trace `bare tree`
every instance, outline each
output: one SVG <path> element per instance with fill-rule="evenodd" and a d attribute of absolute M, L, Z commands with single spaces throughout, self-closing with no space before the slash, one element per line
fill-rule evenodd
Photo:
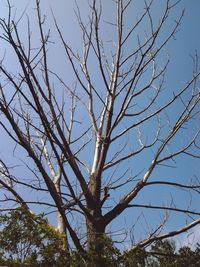
<path fill-rule="evenodd" d="M 40 9 L 40 1 L 36 0 L 37 23 L 40 46 L 35 49 L 31 33 L 31 25 L 28 18 L 27 42 L 22 38 L 19 27 L 24 17 L 17 21 L 13 19 L 12 8 L 8 1 L 9 14 L 6 19 L 0 18 L 1 42 L 5 42 L 8 49 L 12 49 L 13 57 L 20 70 L 8 69 L 6 63 L 6 55 L 2 58 L 0 66 L 1 83 L 0 92 L 1 127 L 16 146 L 14 153 L 19 155 L 23 149 L 26 153 L 22 160 L 29 178 L 22 173 L 15 175 L 15 168 L 1 159 L 0 180 L 2 194 L 1 203 L 5 203 L 3 209 L 9 209 L 16 205 L 22 205 L 29 211 L 38 204 L 45 213 L 57 212 L 58 231 L 66 234 L 66 252 L 74 247 L 84 255 L 87 248 L 92 248 L 98 255 L 100 264 L 102 244 L 99 240 L 112 229 L 110 225 L 127 211 L 135 222 L 130 235 L 135 236 L 136 223 L 141 224 L 138 209 L 147 219 L 149 209 L 157 211 L 162 215 L 160 221 L 145 230 L 147 236 L 129 243 L 132 250 L 149 245 L 156 240 L 174 236 L 186 231 L 200 223 L 200 210 L 196 210 L 192 203 L 180 203 L 181 193 L 198 197 L 200 185 L 198 177 L 191 171 L 191 176 L 184 180 L 179 173 L 179 168 L 175 169 L 176 177 L 169 177 L 166 168 L 179 167 L 179 157 L 199 159 L 199 79 L 198 58 L 194 57 L 194 69 L 192 78 L 181 88 L 166 88 L 165 76 L 170 59 L 164 55 L 166 46 L 179 29 L 184 12 L 171 24 L 171 31 L 165 32 L 165 25 L 171 20 L 169 16 L 178 3 L 171 0 L 163 1 L 164 6 L 159 19 L 154 16 L 154 1 L 144 1 L 143 13 L 130 25 L 126 19 L 126 13 L 133 9 L 133 0 L 118 0 L 113 2 L 116 8 L 115 18 L 106 23 L 103 18 L 106 3 L 95 0 L 89 1 L 88 7 L 90 15 L 87 21 L 82 18 L 81 11 L 77 5 L 76 16 L 82 33 L 83 51 L 78 52 L 71 47 L 54 15 L 54 24 L 67 64 L 70 64 L 74 75 L 73 82 L 68 82 L 67 78 L 54 70 L 48 60 L 52 38 Z M 182 213 L 186 219 L 179 228 L 166 232 L 165 225 L 170 219 L 169 212 L 175 214 Z M 108 44 L 102 37 L 102 22 L 112 27 L 114 39 Z M 172 188 L 171 199 L 161 198 L 163 192 L 167 191 L 170 186 Z M 24 196 L 24 192 L 30 192 L 30 197 Z M 159 195 L 153 198 L 152 193 Z"/>

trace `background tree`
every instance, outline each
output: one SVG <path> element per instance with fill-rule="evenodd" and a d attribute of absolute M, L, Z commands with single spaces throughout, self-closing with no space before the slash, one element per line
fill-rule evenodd
<path fill-rule="evenodd" d="M 143 217 L 150 223 L 149 209 L 161 212 L 162 218 L 146 230 L 147 236 L 134 242 L 130 249 L 134 252 L 149 245 L 154 241 L 178 235 L 190 229 L 200 223 L 199 212 L 189 203 L 180 203 L 180 194 L 199 195 L 199 180 L 191 168 L 191 176 L 184 179 L 176 174 L 176 178 L 170 179 L 166 167 L 182 167 L 179 160 L 182 156 L 199 160 L 199 72 L 197 56 L 193 58 L 194 68 L 191 79 L 180 88 L 167 88 L 165 77 L 170 59 L 165 56 L 165 48 L 179 29 L 184 10 L 170 26 L 170 31 L 166 26 L 170 21 L 170 15 L 179 3 L 169 0 L 164 2 L 159 18 L 153 14 L 158 1 L 144 1 L 140 12 L 131 24 L 125 19 L 134 7 L 134 1 L 117 0 L 112 3 L 116 18 L 104 23 L 104 13 L 107 4 L 100 1 L 89 1 L 88 6 L 89 18 L 82 17 L 81 11 L 77 5 L 76 14 L 82 36 L 83 51 L 77 51 L 70 46 L 60 25 L 54 16 L 54 23 L 59 39 L 53 39 L 40 9 L 40 1 L 36 0 L 37 25 L 38 29 L 36 36 L 32 37 L 32 26 L 28 17 L 27 22 L 27 39 L 19 30 L 24 16 L 19 19 L 13 18 L 12 7 L 8 1 L 9 17 L 0 19 L 1 33 L 1 42 L 5 43 L 15 65 L 11 70 L 7 65 L 6 55 L 2 57 L 0 68 L 1 74 L 0 101 L 1 127 L 15 145 L 14 155 L 23 155 L 24 172 L 16 173 L 16 169 L 2 158 L 1 163 L 1 189 L 3 193 L 1 201 L 6 203 L 6 209 L 15 205 L 20 205 L 28 212 L 36 205 L 48 213 L 56 212 L 59 232 L 66 235 L 64 247 L 68 256 L 74 246 L 87 261 L 86 250 L 93 251 L 92 266 L 105 264 L 104 252 L 105 248 L 105 235 L 110 233 L 109 226 L 127 211 L 141 225 L 140 217 L 136 209 L 142 209 Z M 59 42 L 55 49 L 63 49 L 63 55 L 73 71 L 73 79 L 67 66 L 65 73 L 55 69 L 48 59 L 54 41 Z M 187 220 L 172 231 L 167 226 L 169 211 L 183 214 Z M 112 42 L 108 42 L 103 33 L 103 23 L 110 25 Z M 171 187 L 171 199 L 155 197 L 155 193 L 160 196 L 167 191 Z M 131 234 L 135 235 L 137 226 L 133 225 Z M 30 196 L 24 195 L 28 191 Z"/>
<path fill-rule="evenodd" d="M 10 267 L 17 266 L 27 266 L 36 267 L 43 266 L 54 267 L 65 266 L 70 262 L 70 267 L 87 267 L 88 265 L 79 252 L 75 251 L 66 257 L 66 253 L 63 247 L 63 236 L 51 226 L 49 224 L 42 215 L 36 215 L 28 213 L 20 207 L 15 210 L 10 211 L 6 214 L 2 213 L 0 217 L 1 228 L 0 235 L 0 264 Z M 192 250 L 190 247 L 186 246 L 177 249 L 174 240 L 158 240 L 147 250 L 139 248 L 139 249 L 124 254 L 119 249 L 115 248 L 111 239 L 108 238 L 104 240 L 104 246 L 106 250 L 102 252 L 104 259 L 108 266 L 145 267 L 160 267 L 164 266 L 175 267 L 183 267 L 192 266 L 196 267 L 200 266 L 200 253 L 199 244 L 197 244 L 196 249 Z M 93 262 L 93 255 L 91 251 L 86 256 Z"/>
<path fill-rule="evenodd" d="M 1 230 L 0 233 L 0 254 L 1 256 L 0 261 L 1 265 L 12 266 L 10 267 L 17 266 L 63 266 L 67 264 L 68 260 L 66 256 L 66 252 L 63 248 L 63 236 L 51 226 L 49 224 L 41 215 L 36 215 L 28 213 L 22 209 L 18 208 L 19 209 L 13 210 L 6 214 L 1 214 L 0 219 Z"/>
<path fill-rule="evenodd" d="M 151 256 L 147 260 L 147 266 L 152 267 L 166 266 L 173 267 L 195 266 L 200 266 L 199 257 L 199 247 L 198 247 L 194 250 L 187 246 L 182 247 L 177 250 L 175 243 L 173 240 L 167 240 L 163 241 L 159 240 L 151 247 L 150 252 Z"/>

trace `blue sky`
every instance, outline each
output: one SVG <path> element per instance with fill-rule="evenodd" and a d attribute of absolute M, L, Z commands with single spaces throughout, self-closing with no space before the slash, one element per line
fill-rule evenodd
<path fill-rule="evenodd" d="M 200 39 L 198 33 L 200 26 L 200 18 L 199 14 L 200 6 L 200 1 L 196 0 L 183 0 L 174 10 L 161 38 L 164 38 L 166 33 L 171 29 L 175 19 L 185 7 L 185 15 L 181 24 L 180 30 L 177 34 L 175 40 L 173 40 L 167 45 L 165 50 L 160 59 L 161 62 L 165 60 L 165 53 L 170 55 L 170 63 L 167 72 L 165 88 L 170 94 L 174 91 L 182 87 L 187 80 L 191 77 L 193 66 L 191 55 L 194 55 L 195 51 L 200 54 Z M 52 42 L 57 42 L 58 36 L 54 29 L 50 8 L 52 9 L 58 23 L 63 31 L 64 36 L 68 39 L 71 46 L 76 50 L 82 49 L 81 38 L 80 33 L 74 12 L 75 5 L 73 0 L 64 1 L 42 0 L 42 12 L 47 13 L 47 18 L 46 25 L 52 29 Z M 168 177 L 173 180 L 175 176 L 182 176 L 183 181 L 188 178 L 191 174 L 190 170 L 193 169 L 194 173 L 200 174 L 198 163 L 193 159 L 185 159 L 181 157 L 177 162 L 180 168 L 175 169 L 163 168 L 162 172 L 158 169 L 155 173 L 153 178 Z M 57 70 L 63 77 L 67 77 L 68 82 L 73 84 L 74 80 L 71 69 L 64 59 L 62 50 L 58 49 L 59 45 L 52 44 L 50 48 L 49 59 L 53 70 Z M 13 145 L 7 139 L 2 131 L 0 141 L 1 149 L 0 154 L 12 164 L 14 159 L 15 164 L 19 163 L 17 158 L 13 159 Z M 11 1 L 16 9 L 16 19 L 20 14 L 27 5 L 27 13 L 29 14 L 31 23 L 34 25 L 34 1 L 21 0 L 19 1 Z M 164 192 L 162 191 L 156 193 L 150 189 L 147 190 L 145 195 L 138 196 L 137 201 L 149 201 L 158 198 L 170 199 L 170 195 L 174 191 L 170 188 Z M 129 227 L 137 220 L 137 212 L 128 210 L 124 214 L 128 216 L 123 216 L 114 223 L 114 229 L 120 229 L 124 227 L 124 221 Z M 135 1 L 135 5 L 130 9 L 126 18 L 127 25 L 132 22 L 141 10 L 141 1 Z M 11 68 L 14 73 L 18 71 L 17 68 L 13 68 L 13 64 L 17 63 L 13 61 L 13 53 L 6 47 L 1 47 L 0 54 L 2 56 L 6 48 L 7 50 L 5 62 L 7 66 Z M 112 1 L 103 0 L 105 20 L 112 20 L 114 16 L 113 5 Z M 112 27 L 104 23 L 102 27 L 102 34 L 103 38 L 113 42 L 114 38 Z M 151 157 L 149 153 L 145 158 L 140 158 L 133 162 L 129 162 L 136 168 L 138 172 L 142 170 L 143 166 L 143 161 L 150 161 Z M 155 17 L 159 15 L 162 10 L 162 5 L 165 0 L 155 1 L 154 11 Z M 84 18 L 87 17 L 87 1 L 79 0 L 78 3 Z M 186 199 L 190 202 L 189 195 L 182 192 L 178 193 L 176 190 L 177 202 L 182 203 Z M 6 1 L 2 1 L 0 12 L 0 18 L 7 17 L 7 6 Z M 182 215 L 175 218 L 172 214 L 172 220 L 168 227 L 175 225 L 181 225 L 183 219 Z M 26 37 L 26 23 L 20 22 L 20 28 L 24 41 Z M 180 103 L 170 111 L 171 117 L 176 116 L 177 112 L 181 107 Z M 153 219 L 149 212 L 146 219 L 152 220 L 153 225 L 161 215 L 156 215 Z M 37 30 L 33 25 L 32 28 L 32 34 L 37 39 Z M 199 198 L 193 198 L 194 207 L 198 206 Z M 143 235 L 142 228 L 138 230 L 137 238 Z M 97 84 L 102 82 L 98 80 L 98 76 L 94 71 L 94 75 Z M 25 154 L 20 151 L 20 158 L 27 159 Z M 81 119 L 84 116 L 79 109 L 79 115 Z M 19 168 L 18 175 L 21 175 L 22 168 Z M 149 25 L 142 25 L 143 29 Z M 91 69 L 96 67 L 91 64 Z M 4 150 L 8 151 L 5 156 Z M 127 47 L 128 51 L 132 47 Z M 117 200 L 118 195 L 114 196 Z M 127 191 L 128 187 L 123 190 Z M 123 195 L 124 191 L 119 194 Z M 26 21 L 23 17 L 22 21 Z"/>

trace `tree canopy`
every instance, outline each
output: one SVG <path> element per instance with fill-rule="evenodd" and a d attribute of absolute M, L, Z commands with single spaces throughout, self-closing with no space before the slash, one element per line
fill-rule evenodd
<path fill-rule="evenodd" d="M 24 210 L 19 208 L 17 209 L 0 215 L 0 223 L 1 227 L 0 236 L 0 264 L 10 267 L 23 267 L 27 266 L 34 267 L 46 266 L 51 267 L 57 267 L 66 266 L 69 262 L 70 257 L 70 267 L 87 267 L 88 263 L 78 251 L 74 251 L 67 258 L 65 249 L 63 246 L 64 235 L 61 235 L 54 227 L 49 225 L 48 221 L 41 215 L 36 215 L 28 213 Z M 200 245 L 196 243 L 196 249 L 192 250 L 189 246 L 183 246 L 177 249 L 174 240 L 157 241 L 151 245 L 150 249 L 139 249 L 135 251 L 131 251 L 125 254 L 114 246 L 113 242 L 108 238 L 104 238 L 102 241 L 106 249 L 103 252 L 104 262 L 106 266 L 137 267 L 189 267 L 187 266 L 196 267 L 200 266 Z M 89 261 L 93 261 L 93 251 L 89 251 L 87 256 Z"/>

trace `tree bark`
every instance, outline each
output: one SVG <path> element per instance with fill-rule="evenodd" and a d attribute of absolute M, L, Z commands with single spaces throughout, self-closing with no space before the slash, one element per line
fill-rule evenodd
<path fill-rule="evenodd" d="M 89 259 L 89 267 L 98 267 L 105 266 L 105 263 L 103 258 L 104 244 L 103 240 L 105 233 L 105 228 L 103 224 L 101 222 L 102 217 L 101 202 L 101 195 L 98 191 L 100 190 L 101 186 L 101 182 L 97 182 L 96 172 L 96 168 L 93 168 L 93 170 L 90 177 L 90 181 L 89 188 L 93 196 L 94 202 L 92 205 L 88 205 L 88 209 L 91 216 L 90 218 L 86 218 L 87 236 L 88 251 Z"/>
<path fill-rule="evenodd" d="M 57 210 L 57 230 L 63 237 L 63 243 L 61 249 L 64 251 L 66 251 L 67 262 L 66 267 L 70 267 L 70 256 L 68 240 L 67 236 L 67 232 L 64 220 L 61 213 Z M 59 181 L 56 181 L 55 183 L 55 187 L 58 194 L 60 195 L 60 186 Z"/>
<path fill-rule="evenodd" d="M 105 239 L 105 227 L 98 222 L 99 221 L 93 222 L 92 222 L 89 220 L 88 219 L 86 223 L 87 227 L 87 233 L 88 247 L 88 251 L 90 259 L 89 267 L 98 267 L 107 266 L 105 261 L 104 252 L 106 248 Z"/>

